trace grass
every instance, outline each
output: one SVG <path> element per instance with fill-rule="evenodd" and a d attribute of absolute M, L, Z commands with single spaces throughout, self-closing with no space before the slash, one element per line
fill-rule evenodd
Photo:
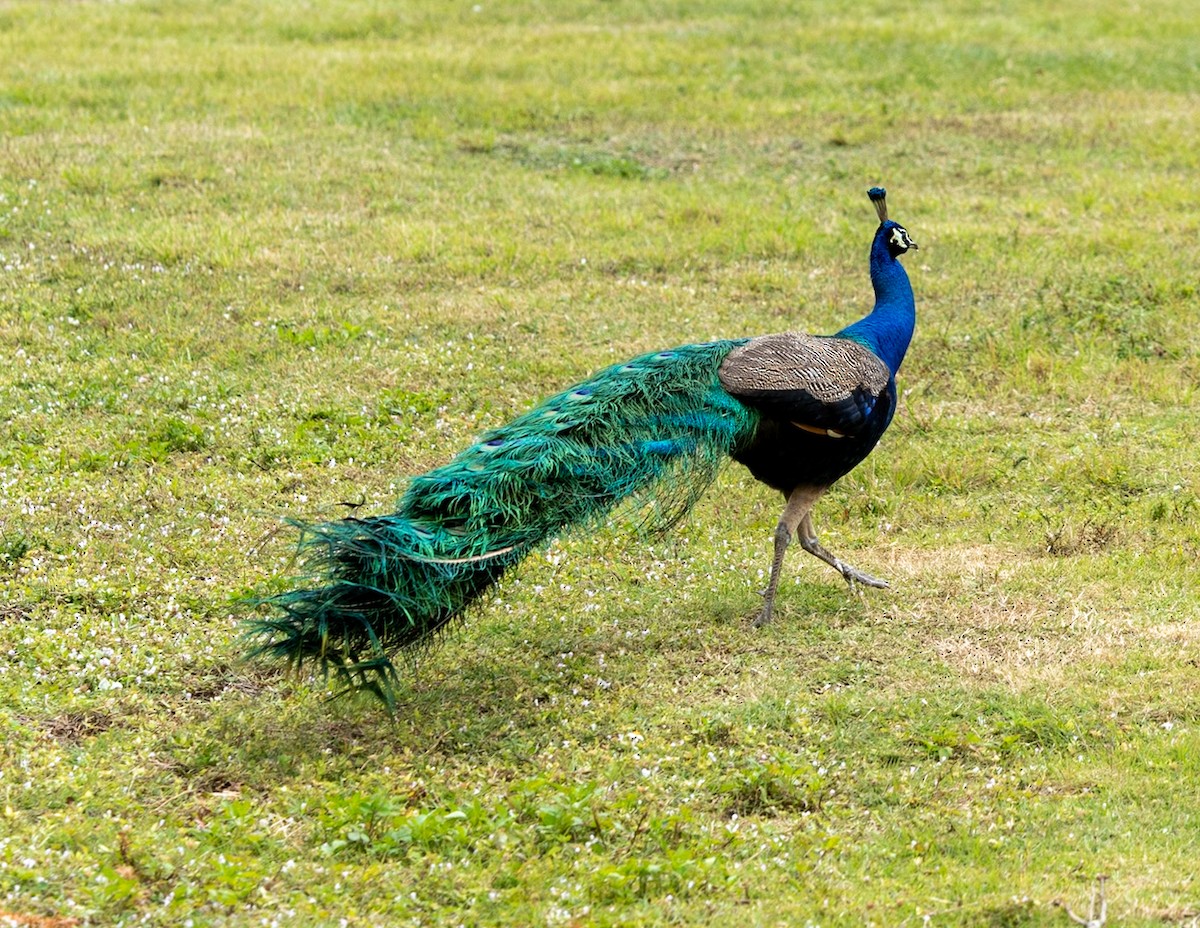
<path fill-rule="evenodd" d="M 1193 924 L 1200 915 L 1200 671 L 1200 427 L 1194 182 L 1200 163 L 1196 75 L 1200 25 L 1185 3 L 931 4 L 634 3 L 146 3 L 0 4 L 0 913 L 18 925 L 672 925 L 1055 925 L 1085 908 L 1095 876 L 1108 874 L 1109 918 L 1123 925 Z M 865 255 L 873 224 L 864 189 L 879 181 L 922 250 L 907 257 L 921 319 L 902 377 L 903 408 L 878 451 L 821 503 L 816 521 L 828 546 L 894 586 L 856 597 L 812 558 L 792 557 L 775 626 L 750 630 L 779 502 L 732 467 L 670 540 L 639 538 L 626 517 L 536 555 L 407 680 L 394 721 L 367 702 L 329 701 L 322 684 L 244 662 L 236 597 L 287 583 L 293 548 L 280 519 L 385 511 L 408 475 L 442 462 L 472 436 L 602 365 L 657 346 L 789 329 L 832 331 L 869 303 Z"/>

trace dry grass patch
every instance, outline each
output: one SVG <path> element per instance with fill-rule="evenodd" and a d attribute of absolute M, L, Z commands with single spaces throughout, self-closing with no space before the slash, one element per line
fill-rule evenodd
<path fill-rule="evenodd" d="M 1016 692 L 1066 685 L 1073 679 L 1107 671 L 1126 662 L 1138 650 L 1174 655 L 1195 642 L 1200 626 L 1176 621 L 1164 627 L 1116 606 L 1107 583 L 1077 581 L 1077 569 L 1068 560 L 1051 563 L 1044 557 L 1001 547 L 959 546 L 930 552 L 893 548 L 890 575 L 907 578 L 896 593 L 911 601 L 919 589 L 923 598 L 901 606 L 905 628 L 960 677 L 980 686 L 1000 685 Z M 1058 572 L 1062 578 L 1056 590 L 1037 579 Z"/>

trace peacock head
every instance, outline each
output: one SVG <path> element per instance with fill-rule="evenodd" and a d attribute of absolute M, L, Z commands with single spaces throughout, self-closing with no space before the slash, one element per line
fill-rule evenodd
<path fill-rule="evenodd" d="M 895 258 L 911 249 L 918 249 L 918 245 L 912 239 L 905 228 L 887 217 L 886 190 L 881 187 L 873 187 L 868 192 L 868 196 L 874 204 L 881 223 L 880 227 L 876 234 L 877 238 L 881 238 L 891 256 Z"/>

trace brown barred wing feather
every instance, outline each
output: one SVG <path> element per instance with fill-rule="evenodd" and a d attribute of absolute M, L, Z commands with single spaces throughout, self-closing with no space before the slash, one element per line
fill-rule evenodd
<path fill-rule="evenodd" d="M 887 391 L 891 373 L 884 362 L 865 346 L 845 338 L 814 336 L 801 333 L 783 333 L 755 338 L 730 352 L 720 367 L 719 376 L 723 387 L 739 400 L 771 418 L 792 423 L 802 429 L 828 434 L 834 437 L 854 435 L 865 426 L 878 401 Z"/>

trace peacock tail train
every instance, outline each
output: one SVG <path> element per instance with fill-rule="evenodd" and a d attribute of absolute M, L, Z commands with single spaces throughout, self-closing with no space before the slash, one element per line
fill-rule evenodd
<path fill-rule="evenodd" d="M 531 551 L 561 531 L 597 519 L 628 497 L 650 494 L 654 521 L 667 526 L 686 514 L 726 460 L 754 437 L 760 414 L 731 396 L 720 384 L 717 371 L 728 354 L 747 340 L 718 341 L 648 354 L 604 370 L 484 436 L 445 465 L 412 479 L 394 514 L 301 525 L 300 552 L 316 584 L 264 599 L 273 614 L 253 621 L 249 632 L 260 639 L 254 653 L 337 676 L 349 689 L 368 689 L 390 703 L 396 672 L 391 656 L 426 643 Z"/>

